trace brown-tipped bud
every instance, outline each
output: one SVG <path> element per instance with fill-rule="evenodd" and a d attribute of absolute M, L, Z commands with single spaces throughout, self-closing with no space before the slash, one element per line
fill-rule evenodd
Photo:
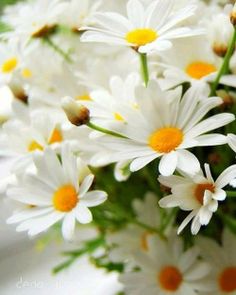
<path fill-rule="evenodd" d="M 84 125 L 88 123 L 90 119 L 90 114 L 88 109 L 84 106 L 80 104 L 73 99 L 69 97 L 66 97 L 62 99 L 62 107 L 66 114 L 69 121 L 74 125 L 79 126 Z"/>
<path fill-rule="evenodd" d="M 220 90 L 218 91 L 217 92 L 217 96 L 221 97 L 223 101 L 224 102 L 220 105 L 220 109 L 223 111 L 226 110 L 230 108 L 234 105 L 234 99 L 231 94 L 224 90 Z"/>
<path fill-rule="evenodd" d="M 32 33 L 31 37 L 34 38 L 43 38 L 49 36 L 49 35 L 54 33 L 57 27 L 56 25 L 50 25 L 52 26 L 46 25 L 44 26 L 33 33 Z"/>
<path fill-rule="evenodd" d="M 228 50 L 227 46 L 226 46 L 222 44 L 220 45 L 221 44 L 216 44 L 216 42 L 213 46 L 213 48 L 212 48 L 214 53 L 218 56 L 221 57 L 225 57 L 225 56 L 227 52 L 227 48 Z"/>
<path fill-rule="evenodd" d="M 166 194 L 170 194 L 171 192 L 171 188 L 168 187 L 163 185 L 164 184 L 160 184 L 160 189 L 162 193 Z"/>
<path fill-rule="evenodd" d="M 230 15 L 230 20 L 233 26 L 236 27 L 236 3 L 235 3 L 232 11 Z"/>
<path fill-rule="evenodd" d="M 216 153 L 212 153 L 208 155 L 208 163 L 212 165 L 216 165 L 220 163 L 222 159 L 221 158 L 220 154 Z"/>

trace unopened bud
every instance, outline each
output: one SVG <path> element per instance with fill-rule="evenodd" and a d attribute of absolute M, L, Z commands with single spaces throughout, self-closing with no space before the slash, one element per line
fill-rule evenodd
<path fill-rule="evenodd" d="M 226 46 L 222 44 L 216 44 L 216 42 L 213 46 L 213 50 L 216 55 L 220 57 L 225 57 L 225 56 L 227 52 L 227 48 L 228 50 L 227 46 Z"/>
<path fill-rule="evenodd" d="M 80 104 L 73 99 L 69 97 L 66 97 L 62 99 L 62 104 L 61 102 L 62 107 L 66 114 L 69 121 L 74 125 L 79 126 L 84 125 L 88 123 L 90 119 L 90 114 L 88 109 L 84 106 Z"/>
<path fill-rule="evenodd" d="M 232 11 L 230 15 L 230 20 L 234 27 L 236 27 L 236 3 L 235 3 Z"/>

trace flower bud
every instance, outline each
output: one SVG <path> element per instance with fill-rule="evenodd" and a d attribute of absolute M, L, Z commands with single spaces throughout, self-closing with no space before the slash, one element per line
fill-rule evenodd
<path fill-rule="evenodd" d="M 235 3 L 232 11 L 230 15 L 230 20 L 234 27 L 236 27 L 236 3 Z"/>
<path fill-rule="evenodd" d="M 69 121 L 74 125 L 79 126 L 87 124 L 89 122 L 90 118 L 89 110 L 84 106 L 80 104 L 73 99 L 69 97 L 66 97 L 62 99 L 62 104 L 61 102 L 62 107 L 66 114 Z"/>

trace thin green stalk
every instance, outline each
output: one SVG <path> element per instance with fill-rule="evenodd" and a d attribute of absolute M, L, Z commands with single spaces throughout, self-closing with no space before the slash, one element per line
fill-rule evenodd
<path fill-rule="evenodd" d="M 86 125 L 90 128 L 100 132 L 106 134 L 121 138 L 127 138 L 127 137 L 115 132 L 109 130 L 96 125 L 90 122 L 89 121 Z"/>
<path fill-rule="evenodd" d="M 227 52 L 225 56 L 221 67 L 213 84 L 211 90 L 210 96 L 214 96 L 216 93 L 217 88 L 220 82 L 221 77 L 228 72 L 229 68 L 229 64 L 230 60 L 235 48 L 236 38 L 236 29 L 234 29 L 234 33 L 231 40 L 229 45 L 228 48 Z"/>
<path fill-rule="evenodd" d="M 59 54 L 68 62 L 71 63 L 72 61 L 69 55 L 66 53 L 52 41 L 49 37 L 45 37 L 43 40 L 52 48 Z"/>
<path fill-rule="evenodd" d="M 153 191 L 154 192 L 156 192 L 159 197 L 158 183 L 159 182 L 157 182 L 155 177 L 152 176 L 154 175 L 150 173 L 148 166 L 147 166 L 142 169 L 143 175 L 146 180 L 147 181 L 149 186 Z"/>
<path fill-rule="evenodd" d="M 173 208 L 170 212 L 166 217 L 161 227 L 161 231 L 164 232 L 165 230 L 171 223 L 175 218 L 178 211 L 178 208 Z"/>
<path fill-rule="evenodd" d="M 148 68 L 147 55 L 146 53 L 139 53 L 141 65 L 141 71 L 144 82 L 146 87 L 147 87 L 149 80 L 149 72 Z"/>

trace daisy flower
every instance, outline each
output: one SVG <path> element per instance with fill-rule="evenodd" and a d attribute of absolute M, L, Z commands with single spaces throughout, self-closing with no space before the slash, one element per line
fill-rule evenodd
<path fill-rule="evenodd" d="M 209 238 L 203 237 L 199 237 L 197 240 L 197 244 L 201 250 L 201 256 L 212 265 L 212 270 L 211 274 L 212 278 L 212 282 L 214 286 L 214 292 L 211 294 L 218 295 L 235 295 L 236 291 L 236 256 L 235 252 L 236 246 L 236 239 L 234 234 L 229 231 L 230 230 L 225 229 L 223 233 L 222 240 L 222 245 L 220 245 L 215 241 Z M 206 295 L 208 294 L 204 293 Z"/>
<path fill-rule="evenodd" d="M 200 81 L 207 83 L 209 80 L 213 80 L 217 72 L 221 66 L 222 61 L 221 58 L 215 55 L 207 39 L 203 37 L 196 38 L 190 38 L 190 40 L 174 40 L 174 46 L 169 50 L 165 51 L 165 54 L 162 54 L 162 59 L 161 63 L 156 64 L 163 67 L 163 71 L 164 79 L 161 79 L 160 82 L 163 89 L 168 89 L 180 84 L 188 81 L 188 82 L 192 83 Z"/>
<path fill-rule="evenodd" d="M 141 86 L 136 89 L 136 97 L 139 107 L 139 111 L 121 105 L 117 107 L 117 112 L 121 114 L 126 122 L 123 130 L 118 130 L 118 132 L 127 138 L 122 138 L 107 136 L 100 137 L 100 143 L 114 151 L 112 155 L 106 155 L 106 153 L 102 156 L 93 158 L 94 163 L 102 161 L 105 159 L 115 162 L 125 160 L 132 160 L 130 167 L 130 171 L 136 171 L 142 168 L 155 159 L 160 158 L 159 169 L 160 173 L 167 176 L 172 174 L 176 168 L 192 173 L 197 172 L 200 168 L 197 158 L 190 152 L 186 149 L 198 146 L 213 146 L 227 143 L 227 137 L 220 134 L 204 134 L 225 125 L 234 120 L 234 115 L 226 113 L 215 115 L 203 120 L 203 117 L 213 108 L 221 104 L 222 100 L 217 97 L 206 98 L 205 86 L 197 84 L 190 88 L 181 99 L 181 87 L 173 91 L 166 92 L 162 92 L 157 82 L 153 80 L 149 82 L 148 88 Z"/>
<path fill-rule="evenodd" d="M 97 27 L 85 27 L 80 29 L 89 30 L 82 35 L 81 40 L 87 42 L 104 42 L 110 44 L 114 44 L 133 47 L 138 49 L 139 52 L 144 53 L 148 53 L 154 51 L 166 50 L 172 46 L 171 40 L 173 39 L 192 36 L 202 34 L 202 30 L 179 26 L 179 24 L 188 18 L 194 15 L 196 9 L 196 5 L 186 5 L 185 7 L 178 10 L 174 10 L 174 0 L 163 0 L 153 1 L 144 8 L 143 4 L 138 0 L 129 0 L 127 4 L 127 17 L 117 13 L 113 12 L 95 13 L 94 18 L 98 25 Z"/>
<path fill-rule="evenodd" d="M 226 193 L 223 189 L 230 181 L 236 177 L 236 165 L 232 165 L 222 172 L 216 180 L 214 180 L 211 174 L 209 165 L 205 163 L 205 176 L 202 170 L 194 175 L 187 175 L 181 172 L 179 177 L 174 175 L 168 177 L 160 176 L 158 179 L 161 184 L 171 188 L 171 194 L 163 198 L 159 201 L 159 205 L 164 208 L 179 207 L 183 210 L 192 212 L 185 218 L 178 230 L 178 234 L 182 231 L 187 224 L 192 220 L 191 230 L 193 234 L 197 234 L 202 225 L 208 225 L 213 214 L 218 208 L 218 202 L 226 199 Z"/>
<path fill-rule="evenodd" d="M 23 211 L 14 213 L 7 221 L 9 223 L 20 223 L 16 231 L 27 231 L 30 236 L 36 235 L 46 230 L 59 221 L 62 221 L 62 234 L 65 239 L 72 239 L 76 220 L 80 223 L 84 224 L 92 222 L 92 214 L 88 208 L 96 206 L 102 203 L 106 200 L 106 193 L 102 191 L 88 191 L 92 184 L 94 177 L 85 165 L 71 153 L 68 146 L 64 145 L 62 149 L 60 161 L 57 155 L 51 148 L 47 148 L 44 153 L 35 153 L 33 159 L 36 169 L 36 173 L 26 173 L 20 180 L 18 184 L 8 189 L 7 193 L 8 197 L 21 203 L 29 207 Z"/>
<path fill-rule="evenodd" d="M 106 128 L 111 128 L 115 124 L 118 128 L 121 123 L 123 126 L 124 120 L 121 114 L 117 112 L 117 106 L 121 104 L 125 106 L 125 105 L 129 105 L 136 109 L 138 108 L 135 97 L 135 89 L 140 83 L 140 79 L 138 73 L 129 74 L 125 80 L 118 76 L 114 76 L 110 78 L 110 91 L 103 89 L 95 90 L 90 92 L 91 99 L 87 101 L 80 101 L 83 105 L 89 108 L 90 114 L 90 120 L 98 125 L 106 126 Z"/>
<path fill-rule="evenodd" d="M 116 262 L 120 262 L 125 260 L 129 264 L 133 264 L 133 255 L 137 250 L 146 251 L 148 250 L 148 245 L 147 238 L 154 233 L 135 225 L 128 224 L 125 228 L 113 233 L 109 233 L 106 239 L 108 244 L 112 247 L 109 253 L 109 257 L 111 261 Z M 160 212 L 157 201 L 158 199 L 156 195 L 152 193 L 147 193 L 144 198 L 144 200 L 140 200 L 136 199 L 133 201 L 132 206 L 136 215 L 137 220 L 142 223 L 151 227 L 158 228 L 160 227 Z"/>
<path fill-rule="evenodd" d="M 205 290 L 209 291 L 210 287 L 206 277 L 210 272 L 210 268 L 209 264 L 198 260 L 199 250 L 195 247 L 191 248 L 185 251 L 181 240 L 176 238 L 170 238 L 166 241 L 161 240 L 156 236 L 150 236 L 148 240 L 149 249 L 147 253 L 137 252 L 135 256 L 135 261 L 138 267 L 140 267 L 140 271 L 125 273 L 120 276 L 120 280 L 124 285 L 125 294 L 131 295 L 136 294 L 163 295 L 167 295 L 171 294 L 176 295 L 191 295 L 198 294 L 199 291 Z"/>
<path fill-rule="evenodd" d="M 5 12 L 3 16 L 3 21 L 8 24 L 13 28 L 13 32 L 10 32 L 3 34 L 10 39 L 18 38 L 19 37 L 23 42 L 27 42 L 31 37 L 36 38 L 43 37 L 52 31 L 55 26 L 57 25 L 59 16 L 63 12 L 67 5 L 66 3 L 59 0 L 54 0 L 50 1 L 46 0 L 38 0 L 36 1 L 28 1 L 24 3 L 17 4 L 17 6 L 8 8 Z"/>

